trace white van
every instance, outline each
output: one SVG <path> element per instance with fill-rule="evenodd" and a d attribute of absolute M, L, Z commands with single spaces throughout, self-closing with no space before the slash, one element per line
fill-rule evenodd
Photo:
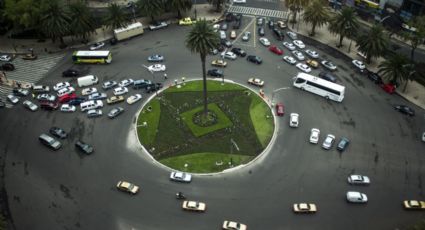
<path fill-rule="evenodd" d="M 98 83 L 98 78 L 96 76 L 92 75 L 86 75 L 88 76 L 79 77 L 77 80 L 79 88 L 80 87 L 90 86 Z"/>
<path fill-rule="evenodd" d="M 103 106 L 103 102 L 100 100 L 92 100 L 84 102 L 83 101 L 80 105 L 81 109 L 82 112 L 93 109 L 102 108 Z"/>

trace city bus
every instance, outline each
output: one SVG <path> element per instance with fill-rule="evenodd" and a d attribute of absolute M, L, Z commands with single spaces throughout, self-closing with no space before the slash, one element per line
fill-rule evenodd
<path fill-rule="evenodd" d="M 344 98 L 345 91 L 345 87 L 331 82 L 305 73 L 298 73 L 294 80 L 293 85 L 295 87 L 321 96 L 334 101 L 341 102 Z"/>
<path fill-rule="evenodd" d="M 97 64 L 95 63 L 107 64 L 111 63 L 112 59 L 112 53 L 109 51 L 75 51 L 72 56 L 72 58 L 73 62 L 77 64 L 82 63 Z"/>

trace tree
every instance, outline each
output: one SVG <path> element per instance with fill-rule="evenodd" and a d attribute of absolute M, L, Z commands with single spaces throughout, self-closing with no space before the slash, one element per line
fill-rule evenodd
<path fill-rule="evenodd" d="M 315 30 L 316 26 L 321 27 L 326 24 L 329 20 L 329 12 L 327 8 L 327 3 L 322 0 L 314 0 L 307 6 L 304 12 L 303 17 L 304 21 L 307 23 L 311 23 L 312 25 L 312 30 L 310 34 L 312 36 L 316 35 L 315 34 Z"/>
<path fill-rule="evenodd" d="M 107 16 L 104 19 L 104 24 L 109 28 L 115 29 L 118 28 L 122 28 L 128 25 L 129 20 L 127 18 L 125 13 L 121 7 L 115 3 L 109 4 Z"/>
<path fill-rule="evenodd" d="M 408 23 L 409 27 L 413 27 L 417 30 L 413 32 L 407 31 L 409 32 L 403 32 L 402 35 L 403 39 L 409 42 L 410 43 L 411 51 L 411 56 L 410 56 L 412 63 L 414 60 L 414 53 L 417 48 L 417 46 L 421 44 L 424 41 L 425 37 L 425 16 L 420 16 L 422 17 L 417 17 L 410 23 Z"/>
<path fill-rule="evenodd" d="M 62 46 L 65 46 L 64 42 L 63 37 L 69 34 L 69 24 L 70 20 L 69 13 L 67 12 L 65 7 L 61 4 L 60 0 L 47 0 L 42 3 L 41 8 L 41 15 L 39 27 L 43 34 L 52 39 L 54 43 L 58 38 Z"/>
<path fill-rule="evenodd" d="M 181 11 L 183 11 L 190 10 L 192 7 L 192 1 L 190 0 L 169 0 L 169 5 L 170 5 L 172 10 L 176 10 L 178 15 L 177 17 L 180 19 L 181 17 Z"/>
<path fill-rule="evenodd" d="M 405 84 L 403 92 L 405 91 L 407 84 L 410 79 L 412 71 L 411 64 L 406 56 L 399 54 L 394 54 L 387 59 L 382 62 L 378 67 L 379 68 L 378 73 L 391 82 L 396 83 L 400 83 L 405 82 Z"/>
<path fill-rule="evenodd" d="M 138 10 L 144 15 L 148 17 L 151 17 L 151 20 L 155 22 L 154 17 L 159 16 L 164 12 L 164 5 L 162 1 L 158 0 L 139 0 L 137 4 Z"/>
<path fill-rule="evenodd" d="M 356 34 L 359 27 L 359 22 L 357 19 L 355 9 L 351 7 L 345 7 L 330 19 L 328 28 L 331 33 L 339 35 L 339 43 L 338 47 L 342 47 L 342 42 L 345 36 L 346 37 L 351 37 L 355 35 Z"/>
<path fill-rule="evenodd" d="M 6 0 L 4 9 L 3 14 L 6 18 L 12 21 L 14 25 L 19 27 L 26 28 L 31 28 L 38 25 L 40 17 L 40 2 L 36 0 Z"/>
<path fill-rule="evenodd" d="M 225 0 L 207 0 L 208 3 L 211 4 L 216 7 L 216 12 L 219 12 L 221 10 L 221 6 L 224 4 Z"/>
<path fill-rule="evenodd" d="M 364 53 L 366 56 L 366 61 L 368 64 L 370 63 L 372 58 L 381 56 L 385 53 L 386 49 L 387 46 L 388 48 L 388 43 L 387 36 L 385 36 L 384 31 L 382 25 L 378 24 L 375 24 L 368 32 L 368 33 L 360 35 L 357 39 L 356 43 L 357 42 L 356 46 L 357 46 L 359 51 Z"/>
<path fill-rule="evenodd" d="M 308 5 L 309 1 L 310 0 L 285 0 L 285 7 L 291 10 L 292 12 L 292 26 L 293 30 L 296 22 L 297 11 L 298 12 L 300 12 L 302 8 Z M 288 17 L 289 19 L 289 14 Z"/>
<path fill-rule="evenodd" d="M 214 30 L 210 24 L 204 19 L 202 19 L 195 24 L 192 29 L 189 33 L 187 37 L 185 42 L 188 49 L 193 53 L 199 53 L 202 65 L 203 86 L 204 108 L 204 115 L 207 116 L 208 112 L 207 89 L 206 68 L 205 64 L 207 55 L 209 51 L 219 46 L 219 42 L 220 40 L 218 34 L 214 32 Z"/>
<path fill-rule="evenodd" d="M 70 22 L 70 29 L 72 34 L 78 37 L 80 37 L 84 40 L 92 33 L 95 31 L 96 27 L 95 20 L 85 3 L 82 1 L 77 1 L 77 2 L 70 4 L 69 7 L 71 21 Z"/>

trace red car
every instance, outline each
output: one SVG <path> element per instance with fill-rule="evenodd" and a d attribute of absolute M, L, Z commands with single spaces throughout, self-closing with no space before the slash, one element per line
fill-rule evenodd
<path fill-rule="evenodd" d="M 277 103 L 276 106 L 276 112 L 278 116 L 284 116 L 284 105 L 281 103 Z"/>
<path fill-rule="evenodd" d="M 274 45 L 273 45 L 269 47 L 269 50 L 274 53 L 280 55 L 284 54 L 283 53 L 283 51 L 281 49 Z"/>
<path fill-rule="evenodd" d="M 59 102 L 60 103 L 66 103 L 73 99 L 74 99 L 78 96 L 74 93 L 70 93 L 72 94 L 66 94 L 61 97 L 60 96 L 58 100 Z"/>
<path fill-rule="evenodd" d="M 390 83 L 386 84 L 382 84 L 381 86 L 384 91 L 390 94 L 393 94 L 396 88 L 396 86 Z"/>

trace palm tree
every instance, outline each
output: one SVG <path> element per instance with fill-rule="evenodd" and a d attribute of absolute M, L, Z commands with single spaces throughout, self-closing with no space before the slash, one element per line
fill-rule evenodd
<path fill-rule="evenodd" d="M 296 22 L 297 11 L 298 12 L 300 12 L 302 8 L 308 5 L 309 1 L 310 0 L 285 0 L 285 7 L 291 10 L 292 12 L 292 28 L 293 30 Z M 289 19 L 289 15 L 288 13 L 288 17 Z"/>
<path fill-rule="evenodd" d="M 356 13 L 355 9 L 351 7 L 345 7 L 330 19 L 328 28 L 331 33 L 339 35 L 339 43 L 338 47 L 342 47 L 342 42 L 345 36 L 351 37 L 355 35 L 356 34 L 359 27 L 359 21 L 357 20 Z"/>
<path fill-rule="evenodd" d="M 210 50 L 215 48 L 219 46 L 219 38 L 218 34 L 214 32 L 214 30 L 211 25 L 204 18 L 195 24 L 192 29 L 189 33 L 186 39 L 185 43 L 187 48 L 193 53 L 199 53 L 202 65 L 203 86 L 204 106 L 204 114 L 206 117 L 208 113 L 207 104 L 208 106 L 207 95 L 207 89 L 206 68 L 205 64 L 206 60 L 206 57 Z"/>
<path fill-rule="evenodd" d="M 107 15 L 104 19 L 104 24 L 109 28 L 115 29 L 118 28 L 122 28 L 128 25 L 129 20 L 127 18 L 125 13 L 121 7 L 115 3 L 113 3 L 108 6 L 107 11 L 108 11 Z"/>
<path fill-rule="evenodd" d="M 96 27 L 95 20 L 85 3 L 82 1 L 77 1 L 77 2 L 70 4 L 69 7 L 71 21 L 70 22 L 70 29 L 73 35 L 80 37 L 84 40 L 92 33 L 95 31 Z"/>
<path fill-rule="evenodd" d="M 190 0 L 168 0 L 171 7 L 171 9 L 176 10 L 178 15 L 177 17 L 180 19 L 181 17 L 181 11 L 183 11 L 190 10 L 192 7 L 192 1 Z"/>
<path fill-rule="evenodd" d="M 329 19 L 329 12 L 327 8 L 327 3 L 322 0 L 313 0 L 306 8 L 304 12 L 303 17 L 303 18 L 306 23 L 311 23 L 312 25 L 312 30 L 310 34 L 312 36 L 316 35 L 315 34 L 315 30 L 316 26 L 321 27 L 327 23 Z"/>
<path fill-rule="evenodd" d="M 411 53 L 410 57 L 412 62 L 414 61 L 414 53 L 416 49 L 419 44 L 424 41 L 425 37 L 425 16 L 421 16 L 414 19 L 412 23 L 409 26 L 416 28 L 416 32 L 403 32 L 402 35 L 403 39 L 409 42 L 410 44 L 411 49 Z"/>
<path fill-rule="evenodd" d="M 225 0 L 207 0 L 208 3 L 211 4 L 216 7 L 216 12 L 219 12 L 221 8 L 222 4 L 224 4 Z"/>
<path fill-rule="evenodd" d="M 15 26 L 26 28 L 32 28 L 38 25 L 40 17 L 41 17 L 40 12 L 40 5 L 39 1 L 35 0 L 19 1 L 7 0 L 9 1 L 4 1 L 4 8 L 2 13 L 5 17 L 13 22 Z"/>
<path fill-rule="evenodd" d="M 411 67 L 412 65 L 409 61 L 409 60 L 406 56 L 399 54 L 394 54 L 387 59 L 382 62 L 378 67 L 379 68 L 378 73 L 391 82 L 395 83 L 400 82 L 400 83 L 405 82 L 405 84 L 403 92 L 407 89 L 406 88 L 408 81 L 411 76 L 413 72 Z"/>
<path fill-rule="evenodd" d="M 64 36 L 69 34 L 69 25 L 70 19 L 69 14 L 59 0 L 51 0 L 42 3 L 45 3 L 41 5 L 41 13 L 42 17 L 40 19 L 40 24 L 39 26 L 42 32 L 54 42 L 59 38 L 61 46 L 65 46 L 63 39 Z"/>
<path fill-rule="evenodd" d="M 164 5 L 162 1 L 158 0 L 139 0 L 137 4 L 138 10 L 144 15 L 148 17 L 151 17 L 151 20 L 155 22 L 154 17 L 159 16 L 164 12 Z"/>
<path fill-rule="evenodd" d="M 388 45 L 388 43 L 387 36 L 385 36 L 383 28 L 381 24 L 375 24 L 368 32 L 368 33 L 360 35 L 357 39 L 357 42 L 356 47 L 357 45 L 359 51 L 364 53 L 366 56 L 366 63 L 370 63 L 372 58 L 382 56 L 385 52 Z"/>

